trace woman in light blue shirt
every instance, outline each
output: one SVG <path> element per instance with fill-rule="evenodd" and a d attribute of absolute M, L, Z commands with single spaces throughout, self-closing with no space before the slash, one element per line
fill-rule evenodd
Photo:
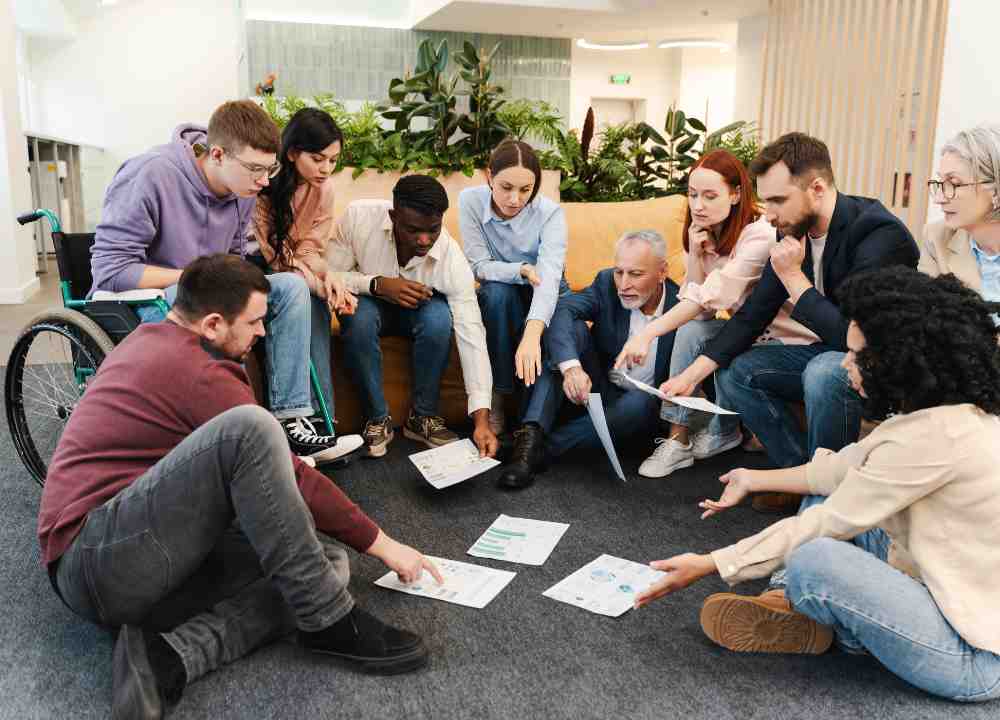
<path fill-rule="evenodd" d="M 490 420 L 491 427 L 497 434 L 503 430 L 503 395 L 515 392 L 519 385 L 530 388 L 542 370 L 541 338 L 553 314 L 558 297 L 569 290 L 563 276 L 567 243 L 567 227 L 564 214 L 559 204 L 539 194 L 541 179 L 540 163 L 532 148 L 522 141 L 506 140 L 495 149 L 490 158 L 486 172 L 488 184 L 465 189 L 459 196 L 460 227 L 465 253 L 480 284 L 479 300 L 487 335 L 487 344 L 492 363 L 494 389 Z"/>

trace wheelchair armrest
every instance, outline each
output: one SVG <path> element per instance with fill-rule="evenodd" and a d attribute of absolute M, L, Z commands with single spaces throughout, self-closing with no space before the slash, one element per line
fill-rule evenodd
<path fill-rule="evenodd" d="M 96 301 L 109 301 L 132 302 L 152 301 L 158 298 L 165 298 L 165 292 L 161 289 L 149 288 L 151 289 L 137 289 L 116 293 L 108 291 L 96 291 L 93 295 L 92 299 Z"/>

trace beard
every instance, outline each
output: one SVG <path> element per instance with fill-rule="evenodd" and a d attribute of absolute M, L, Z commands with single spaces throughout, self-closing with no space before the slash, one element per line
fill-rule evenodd
<path fill-rule="evenodd" d="M 794 238 L 798 240 L 803 240 L 806 236 L 809 230 L 817 223 L 820 215 L 816 212 L 809 212 L 798 221 L 782 232 L 783 236 Z"/>
<path fill-rule="evenodd" d="M 642 296 L 641 296 L 633 300 L 627 300 L 620 295 L 619 296 L 619 300 L 624 309 L 629 310 L 634 310 L 640 308 L 649 300 L 652 295 L 652 293 Z"/>

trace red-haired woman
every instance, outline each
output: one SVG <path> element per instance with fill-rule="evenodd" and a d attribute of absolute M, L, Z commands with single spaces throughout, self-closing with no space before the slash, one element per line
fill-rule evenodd
<path fill-rule="evenodd" d="M 761 216 L 747 171 L 739 159 L 726 150 L 716 150 L 703 155 L 690 171 L 688 182 L 688 207 L 684 233 L 684 247 L 687 254 L 686 281 L 679 294 L 680 303 L 627 342 L 616 362 L 616 368 L 630 368 L 646 361 L 649 346 L 655 338 L 676 330 L 670 369 L 671 377 L 687 368 L 699 355 L 709 340 L 717 334 L 724 322 L 714 318 L 720 310 L 732 314 L 742 305 L 761 276 L 776 238 L 775 229 Z M 660 418 L 670 423 L 669 436 L 657 439 L 656 451 L 640 465 L 639 474 L 648 477 L 663 477 L 678 469 L 691 466 L 695 460 L 711 457 L 739 445 L 742 439 L 738 418 L 731 415 L 715 415 L 704 429 L 689 434 L 691 410 L 664 401 Z M 779 316 L 774 325 L 786 325 L 790 320 Z"/>

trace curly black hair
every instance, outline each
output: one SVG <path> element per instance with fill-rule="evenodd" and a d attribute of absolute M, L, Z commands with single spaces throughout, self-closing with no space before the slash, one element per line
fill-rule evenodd
<path fill-rule="evenodd" d="M 849 279 L 838 292 L 841 310 L 854 321 L 864 336 L 866 345 L 856 356 L 866 400 L 866 414 L 873 419 L 943 405 L 970 403 L 991 414 L 1000 414 L 1000 348 L 993 314 L 1000 312 L 1000 303 L 986 301 L 951 274 L 933 278 L 910 268 L 898 266 L 859 274 Z"/>

